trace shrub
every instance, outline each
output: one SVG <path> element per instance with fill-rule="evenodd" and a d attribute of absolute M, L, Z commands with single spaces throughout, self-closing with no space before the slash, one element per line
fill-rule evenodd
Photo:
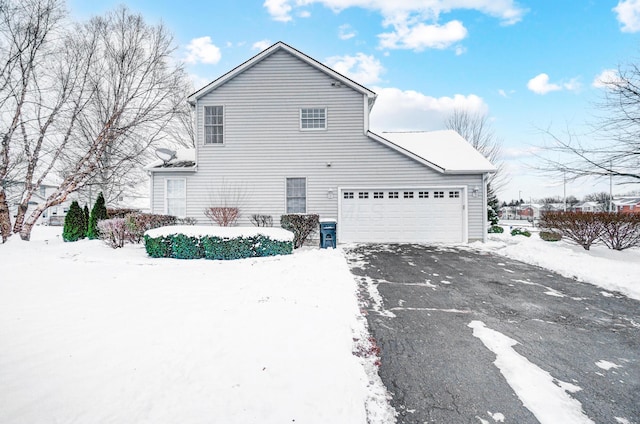
<path fill-rule="evenodd" d="M 589 250 L 591 245 L 599 239 L 603 230 L 603 225 L 599 215 L 602 214 L 583 212 L 544 212 L 539 223 L 540 228 L 546 230 L 557 231 L 564 237 L 582 246 L 585 250 Z"/>
<path fill-rule="evenodd" d="M 117 218 L 124 218 L 128 215 L 133 213 L 137 213 L 141 212 L 137 209 L 127 208 L 107 208 L 107 213 L 108 219 Z"/>
<path fill-rule="evenodd" d="M 178 220 L 175 216 L 143 213 L 128 214 L 125 218 L 130 241 L 136 243 L 140 243 L 143 238 L 145 232 L 151 229 L 167 226 L 177 225 Z"/>
<path fill-rule="evenodd" d="M 560 241 L 562 238 L 562 234 L 556 231 L 540 231 L 539 235 L 542 240 L 551 242 Z"/>
<path fill-rule="evenodd" d="M 600 213 L 596 214 L 602 223 L 602 231 L 600 239 L 609 249 L 619 250 L 620 251 L 632 247 L 640 246 L 640 214 L 636 213 Z"/>
<path fill-rule="evenodd" d="M 89 208 L 88 207 L 86 203 L 83 209 L 83 228 L 83 232 L 84 236 L 87 236 L 90 216 Z"/>
<path fill-rule="evenodd" d="M 172 257 L 179 259 L 194 259 L 201 258 L 204 256 L 199 238 L 182 234 L 177 234 L 172 237 L 171 244 L 171 249 Z"/>
<path fill-rule="evenodd" d="M 504 231 L 503 227 L 502 227 L 498 225 L 493 225 L 488 229 L 488 233 L 503 233 Z"/>
<path fill-rule="evenodd" d="M 85 237 L 84 214 L 77 201 L 73 201 L 66 216 L 65 217 L 63 231 L 63 240 L 66 242 L 73 242 Z"/>
<path fill-rule="evenodd" d="M 219 226 L 225 227 L 234 225 L 238 218 L 240 213 L 239 208 L 235 207 L 210 207 L 205 209 L 205 215 L 215 223 Z"/>
<path fill-rule="evenodd" d="M 145 245 L 145 249 L 147 253 L 150 257 L 157 258 L 168 258 L 172 256 L 171 236 L 161 236 L 153 238 L 146 235 L 144 235 Z"/>
<path fill-rule="evenodd" d="M 515 228 L 511 231 L 511 235 L 513 236 L 522 235 L 528 237 L 532 236 L 531 235 L 531 234 L 528 230 L 521 228 Z"/>
<path fill-rule="evenodd" d="M 302 246 L 310 235 L 319 229 L 319 215 L 315 214 L 288 214 L 286 215 L 282 215 L 280 221 L 281 227 L 294 233 L 294 246 L 296 249 Z"/>
<path fill-rule="evenodd" d="M 187 217 L 183 218 L 176 218 L 176 225 L 189 225 L 193 226 L 197 224 L 197 219 L 192 217 Z"/>
<path fill-rule="evenodd" d="M 171 257 L 181 259 L 195 259 L 202 258 L 220 260 L 226 260 L 287 254 L 291 254 L 293 250 L 293 242 L 273 240 L 267 236 L 261 235 L 249 237 L 225 238 L 214 236 L 193 237 L 180 234 L 156 237 L 144 236 L 146 250 L 149 256 L 156 258 L 165 257 Z"/>
<path fill-rule="evenodd" d="M 99 238 L 99 230 L 97 226 L 98 221 L 108 219 L 106 206 L 105 205 L 105 200 L 101 191 L 91 211 L 88 226 L 87 235 L 89 239 L 95 239 Z"/>
<path fill-rule="evenodd" d="M 272 227 L 273 225 L 273 221 L 272 216 L 269 215 L 253 214 L 250 219 L 251 223 L 255 226 L 258 227 Z"/>
<path fill-rule="evenodd" d="M 129 237 L 127 231 L 127 226 L 124 218 L 111 218 L 113 219 L 102 220 L 98 222 L 98 227 L 101 239 L 108 245 L 113 248 L 120 248 L 124 246 L 125 242 Z"/>

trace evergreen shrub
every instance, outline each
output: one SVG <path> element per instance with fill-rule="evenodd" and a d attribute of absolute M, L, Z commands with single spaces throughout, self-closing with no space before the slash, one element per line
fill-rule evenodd
<path fill-rule="evenodd" d="M 528 237 L 532 236 L 531 235 L 531 234 L 528 230 L 521 228 L 515 228 L 511 231 L 511 235 L 513 236 L 522 235 Z"/>
<path fill-rule="evenodd" d="M 145 248 L 149 256 L 157 258 L 164 257 L 171 257 L 179 259 L 197 259 L 202 258 L 218 260 L 228 260 L 252 257 L 258 257 L 291 254 L 293 250 L 293 242 L 287 241 L 273 240 L 267 236 L 261 235 L 248 237 L 225 238 L 214 236 L 206 236 L 194 237 L 181 234 L 175 234 L 167 236 L 153 237 L 144 235 Z"/>
<path fill-rule="evenodd" d="M 108 219 L 107 210 L 105 204 L 105 200 L 101 191 L 91 211 L 88 224 L 87 237 L 90 239 L 96 239 L 100 236 L 98 227 L 97 226 L 98 221 Z"/>
<path fill-rule="evenodd" d="M 302 246 L 310 235 L 319 229 L 319 214 L 287 214 L 281 216 L 280 223 L 281 223 L 281 227 L 294 233 L 294 248 L 298 248 Z"/>
<path fill-rule="evenodd" d="M 551 242 L 560 241 L 562 238 L 562 234 L 556 231 L 540 231 L 539 235 L 542 240 Z"/>
<path fill-rule="evenodd" d="M 63 240 L 66 242 L 73 242 L 85 237 L 84 213 L 77 201 L 73 201 L 70 206 L 68 213 L 65 217 L 63 231 Z"/>
<path fill-rule="evenodd" d="M 498 225 L 491 225 L 488 230 L 488 233 L 503 233 L 504 231 L 503 227 L 502 227 Z"/>

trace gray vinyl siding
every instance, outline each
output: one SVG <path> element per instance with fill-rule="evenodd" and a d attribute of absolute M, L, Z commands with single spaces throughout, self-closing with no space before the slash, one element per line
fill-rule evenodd
<path fill-rule="evenodd" d="M 241 211 L 240 225 L 248 225 L 251 214 L 273 215 L 274 225 L 278 225 L 280 215 L 285 212 L 286 177 L 305 177 L 307 181 L 307 213 L 319 213 L 322 218 L 338 218 L 338 187 L 360 187 L 477 186 L 481 191 L 477 197 L 468 196 L 469 221 L 468 232 L 469 240 L 482 239 L 483 204 L 481 175 L 443 175 L 368 137 L 364 134 L 365 100 L 362 94 L 348 87 L 333 87 L 329 76 L 284 51 L 278 51 L 198 100 L 196 107 L 198 168 L 196 173 L 154 173 L 153 196 L 153 212 L 164 212 L 164 180 L 167 176 L 187 178 L 187 215 L 198 219 L 199 223 L 209 223 L 203 211 L 210 206 L 239 206 Z M 224 145 L 203 145 L 203 106 L 224 105 Z M 327 107 L 327 130 L 300 130 L 300 108 Z M 332 200 L 327 196 L 330 189 L 334 191 Z"/>

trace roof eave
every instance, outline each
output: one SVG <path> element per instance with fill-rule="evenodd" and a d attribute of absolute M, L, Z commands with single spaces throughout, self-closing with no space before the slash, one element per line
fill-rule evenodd
<path fill-rule="evenodd" d="M 445 169 L 429 161 L 424 158 L 409 151 L 379 135 L 368 130 L 367 135 L 374 140 L 379 142 L 416 161 L 436 171 L 441 173 L 445 173 L 447 171 Z"/>

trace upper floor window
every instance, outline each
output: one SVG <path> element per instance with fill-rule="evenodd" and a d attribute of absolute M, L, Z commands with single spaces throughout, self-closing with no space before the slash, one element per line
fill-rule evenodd
<path fill-rule="evenodd" d="M 223 144 L 223 106 L 204 106 L 204 144 Z"/>
<path fill-rule="evenodd" d="M 302 108 L 300 112 L 300 128 L 304 130 L 323 129 L 327 129 L 327 119 L 326 121 L 327 112 L 326 108 Z"/>

